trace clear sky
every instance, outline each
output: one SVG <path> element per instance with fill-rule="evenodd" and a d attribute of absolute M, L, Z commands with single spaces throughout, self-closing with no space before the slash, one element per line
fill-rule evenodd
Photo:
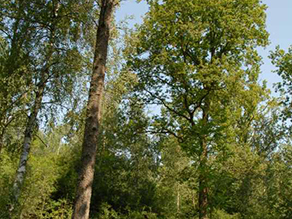
<path fill-rule="evenodd" d="M 268 57 L 269 51 L 274 50 L 277 45 L 286 50 L 292 43 L 292 0 L 262 0 L 268 6 L 267 13 L 267 29 L 270 34 L 270 45 L 265 49 L 259 49 L 259 52 L 263 58 L 264 63 L 261 69 L 262 69 L 261 80 L 267 80 L 269 88 L 272 88 L 272 84 L 280 80 L 278 76 L 274 73 L 271 72 L 274 68 L 270 61 Z M 137 4 L 135 0 L 126 0 L 121 3 L 121 8 L 117 11 L 116 16 L 118 20 L 122 19 L 127 15 L 134 15 L 134 20 L 130 22 L 131 25 L 142 22 L 142 16 L 147 12 L 148 8 L 147 4 L 143 1 Z"/>
<path fill-rule="evenodd" d="M 275 69 L 268 57 L 269 51 L 274 50 L 278 44 L 282 49 L 287 50 L 292 43 L 292 4 L 292 0 L 262 0 L 268 6 L 267 13 L 267 29 L 270 34 L 270 45 L 264 50 L 258 50 L 263 57 L 264 63 L 262 67 L 262 74 L 261 78 L 267 80 L 270 88 L 274 82 L 279 81 L 279 77 L 274 73 L 272 73 L 272 70 Z"/>

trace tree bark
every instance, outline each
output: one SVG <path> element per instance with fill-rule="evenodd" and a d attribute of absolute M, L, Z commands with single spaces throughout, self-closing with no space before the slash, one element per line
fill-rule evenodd
<path fill-rule="evenodd" d="M 201 152 L 199 168 L 199 219 L 208 219 L 207 211 L 208 203 L 208 197 L 207 174 L 207 169 L 206 171 L 207 165 L 207 158 L 208 154 L 207 149 L 207 143 L 206 134 L 203 134 L 201 138 Z M 203 111 L 202 121 L 203 127 L 206 127 L 208 122 L 208 103 L 206 103 L 206 107 Z"/>
<path fill-rule="evenodd" d="M 104 83 L 109 40 L 110 36 L 110 25 L 116 0 L 101 0 L 101 9 L 99 17 L 99 23 L 96 36 L 96 42 L 94 60 L 89 93 L 89 97 L 87 107 L 87 112 L 82 149 L 81 162 L 81 167 L 79 172 L 77 190 L 72 219 L 89 219 L 90 204 L 92 192 L 92 187 L 94 175 L 94 171 L 98 141 L 101 116 L 102 98 L 104 87 Z"/>
<path fill-rule="evenodd" d="M 180 212 L 180 187 L 178 184 L 177 193 L 177 216 L 179 216 Z"/>
<path fill-rule="evenodd" d="M 39 86 L 36 96 L 35 102 L 28 120 L 25 131 L 23 144 L 22 147 L 22 151 L 19 164 L 17 171 L 16 176 L 13 187 L 14 198 L 16 202 L 17 202 L 24 179 L 26 171 L 26 166 L 31 146 L 32 136 L 33 138 L 33 132 L 37 122 L 36 121 L 42 103 L 43 95 L 45 87 L 45 83 L 43 83 L 43 84 Z"/>
<path fill-rule="evenodd" d="M 3 146 L 4 146 L 4 131 L 5 133 L 4 129 L 4 127 L 2 131 L 1 130 L 0 139 L 0 154 L 1 154 Z"/>
<path fill-rule="evenodd" d="M 208 219 L 207 213 L 208 201 L 208 188 L 206 184 L 207 184 L 206 174 L 205 170 L 206 166 L 204 161 L 201 161 L 200 165 L 199 186 L 199 219 Z M 203 156 L 205 156 L 204 154 Z M 203 159 L 205 159 L 204 157 Z"/>

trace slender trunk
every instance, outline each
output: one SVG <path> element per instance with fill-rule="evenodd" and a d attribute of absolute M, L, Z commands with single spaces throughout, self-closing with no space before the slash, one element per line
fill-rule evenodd
<path fill-rule="evenodd" d="M 26 171 L 26 166 L 31 146 L 32 136 L 34 129 L 36 125 L 36 121 L 39 111 L 41 107 L 42 100 L 45 87 L 45 83 L 43 83 L 38 89 L 36 96 L 35 102 L 28 120 L 25 131 L 23 144 L 22 147 L 22 151 L 19 164 L 16 175 L 16 178 L 13 187 L 14 198 L 17 203 L 18 198 L 20 194 L 21 187 L 23 184 L 24 179 Z"/>
<path fill-rule="evenodd" d="M 0 136 L 0 154 L 1 154 L 3 146 L 4 146 L 4 130 L 2 130 Z"/>
<path fill-rule="evenodd" d="M 209 218 L 207 216 L 208 198 L 208 188 L 206 184 L 208 183 L 207 180 L 206 171 L 205 173 L 206 167 L 206 162 L 201 160 L 200 164 L 199 187 L 199 218 L 201 219 L 205 219 Z M 206 157 L 201 158 L 204 159 L 206 159 Z M 202 155 L 205 156 L 206 156 L 206 154 Z"/>
<path fill-rule="evenodd" d="M 44 91 L 46 87 L 47 78 L 46 77 L 48 73 L 48 66 L 45 66 L 44 70 L 42 73 L 42 79 L 40 84 L 39 84 L 35 99 L 34 104 L 31 110 L 31 112 L 28 118 L 24 135 L 24 140 L 22 146 L 22 153 L 21 153 L 19 165 L 17 171 L 16 176 L 13 187 L 13 191 L 14 203 L 12 207 L 12 211 L 14 209 L 14 205 L 17 204 L 19 195 L 20 195 L 20 191 L 24 181 L 26 171 L 26 167 L 30 150 L 32 141 L 34 128 L 36 127 L 37 123 L 37 117 L 42 105 L 43 95 L 44 97 Z M 51 54 L 52 56 L 52 51 Z"/>
<path fill-rule="evenodd" d="M 37 117 L 41 108 L 45 89 L 47 84 L 47 80 L 49 79 L 49 69 L 51 66 L 51 62 L 54 51 L 53 45 L 55 41 L 55 28 L 56 22 L 55 24 L 55 20 L 52 25 L 49 41 L 49 47 L 45 58 L 46 62 L 43 67 L 40 73 L 40 81 L 37 87 L 36 98 L 35 96 L 34 104 L 32 108 L 27 122 L 25 131 L 24 136 L 24 140 L 22 146 L 22 151 L 19 164 L 17 171 L 16 176 L 13 187 L 13 197 L 14 199 L 10 211 L 14 211 L 15 206 L 18 205 L 18 200 L 25 177 L 26 172 L 26 168 L 32 142 L 34 129 L 37 124 Z M 53 15 L 55 15 L 58 5 L 58 4 L 54 6 Z"/>
<path fill-rule="evenodd" d="M 2 152 L 3 147 L 4 149 L 4 138 L 5 132 L 7 127 L 5 123 L 4 127 L 1 127 L 2 131 L 1 129 L 0 138 L 0 155 Z"/>
<path fill-rule="evenodd" d="M 177 193 L 177 214 L 179 217 L 180 211 L 180 188 L 178 184 Z"/>
<path fill-rule="evenodd" d="M 206 134 L 204 134 L 201 138 L 201 154 L 200 158 L 199 175 L 199 219 L 208 219 L 207 213 L 208 201 L 208 189 L 207 182 L 208 184 L 207 175 L 207 143 Z M 208 105 L 205 110 L 204 108 L 203 111 L 203 118 L 202 116 L 203 127 L 206 127 L 208 122 Z"/>
<path fill-rule="evenodd" d="M 194 192 L 192 195 L 192 203 L 194 207 L 196 207 L 195 196 Z"/>
<path fill-rule="evenodd" d="M 72 217 L 74 219 L 88 219 L 89 217 L 90 204 L 92 191 L 92 186 L 94 175 L 94 171 L 98 139 L 98 134 L 100 125 L 101 115 L 102 95 L 103 95 L 105 72 L 108 49 L 108 45 L 110 34 L 110 26 L 115 0 L 101 0 L 101 9 L 99 19 L 99 25 L 97 31 L 95 53 L 89 95 L 87 107 L 87 112 L 81 158 L 81 166 L 79 174 L 78 181 L 75 204 L 74 205 L 74 211 Z"/>

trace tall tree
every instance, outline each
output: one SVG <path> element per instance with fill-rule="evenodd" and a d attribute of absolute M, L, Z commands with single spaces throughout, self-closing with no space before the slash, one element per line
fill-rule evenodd
<path fill-rule="evenodd" d="M 55 32 L 56 26 L 55 19 L 57 11 L 59 6 L 54 1 L 52 5 L 52 12 L 48 15 L 54 20 L 48 23 L 50 29 L 48 39 L 48 47 L 44 49 L 46 50 L 45 59 L 45 64 L 41 68 L 38 75 L 32 75 L 38 78 L 38 81 L 36 85 L 35 96 L 28 118 L 25 130 L 23 143 L 22 146 L 22 151 L 14 185 L 14 195 L 16 202 L 20 193 L 20 189 L 23 183 L 26 170 L 27 163 L 32 140 L 33 134 L 34 129 L 37 123 L 36 124 L 37 117 L 41 108 L 42 101 L 47 81 L 49 77 L 49 70 L 51 66 L 52 56 L 54 51 L 53 46 L 55 42 Z M 19 10 L 23 10 L 23 14 L 30 8 L 22 8 Z M 31 19 L 25 22 L 32 24 Z M 15 52 L 14 50 L 11 51 Z"/>
<path fill-rule="evenodd" d="M 14 27 L 11 33 L 8 32 L 6 37 L 12 39 L 10 43 L 10 51 L 5 70 L 7 78 L 15 77 L 19 74 L 25 76 L 24 92 L 29 100 L 22 106 L 29 114 L 26 122 L 19 165 L 17 171 L 13 189 L 14 203 L 17 203 L 21 188 L 23 184 L 26 172 L 28 159 L 32 143 L 34 130 L 38 125 L 38 118 L 41 110 L 44 106 L 43 99 L 54 102 L 62 102 L 66 94 L 70 93 L 75 76 L 71 72 L 80 72 L 81 67 L 80 62 L 82 57 L 81 52 L 77 45 L 77 42 L 79 37 L 75 29 L 79 27 L 81 22 L 78 15 L 72 15 L 72 11 L 73 5 L 78 5 L 79 1 L 63 1 L 52 0 L 48 1 L 18 1 L 10 3 L 13 6 L 7 8 L 12 11 L 15 6 L 20 17 L 15 18 L 8 13 L 5 25 L 9 27 L 11 21 Z M 15 109 L 14 103 L 21 99 L 23 94 L 20 91 L 9 99 L 14 100 L 11 108 Z M 22 53 L 24 53 L 26 60 L 25 64 L 21 63 Z M 14 57 L 18 62 L 10 66 Z M 4 109 L 4 116 L 7 112 Z"/>
<path fill-rule="evenodd" d="M 228 151 L 228 147 L 232 141 L 236 141 L 234 125 L 240 120 L 244 120 L 253 111 L 257 109 L 257 105 L 263 98 L 265 91 L 257 82 L 259 72 L 260 58 L 255 50 L 257 46 L 266 46 L 268 35 L 265 29 L 265 6 L 258 0 L 229 0 L 219 1 L 167 0 L 163 1 L 153 0 L 150 4 L 150 11 L 139 30 L 133 41 L 134 52 L 129 59 L 129 66 L 138 75 L 140 84 L 139 88 L 140 94 L 148 103 L 161 105 L 163 111 L 156 119 L 160 124 L 160 132 L 170 134 L 178 138 L 182 147 L 195 163 L 198 171 L 198 203 L 199 219 L 208 218 L 209 205 L 208 196 L 210 188 L 210 177 L 212 168 L 210 158 L 223 151 Z"/>
<path fill-rule="evenodd" d="M 81 159 L 81 165 L 79 175 L 76 198 L 72 218 L 77 219 L 85 219 L 89 218 L 90 202 L 91 201 L 92 189 L 96 156 L 101 118 L 102 103 L 102 99 L 104 87 L 104 82 L 106 69 L 106 65 L 110 35 L 110 30 L 114 8 L 117 3 L 117 0 L 99 0 L 100 12 L 96 36 L 95 55 L 94 53 L 93 67 L 90 86 L 85 127 Z"/>

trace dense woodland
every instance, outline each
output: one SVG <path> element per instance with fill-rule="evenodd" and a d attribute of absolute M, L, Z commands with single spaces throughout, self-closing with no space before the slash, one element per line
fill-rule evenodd
<path fill-rule="evenodd" d="M 148 0 L 149 10 L 141 24 L 131 28 L 126 21 L 116 23 L 115 12 L 120 6 L 119 0 L 0 0 L 0 219 L 89 219 L 292 219 L 292 144 L 291 140 L 292 100 L 292 48 L 286 52 L 279 47 L 270 52 L 270 59 L 282 80 L 271 89 L 267 88 L 266 82 L 260 82 L 262 59 L 257 49 L 269 45 L 269 34 L 266 29 L 266 6 L 259 0 Z"/>

